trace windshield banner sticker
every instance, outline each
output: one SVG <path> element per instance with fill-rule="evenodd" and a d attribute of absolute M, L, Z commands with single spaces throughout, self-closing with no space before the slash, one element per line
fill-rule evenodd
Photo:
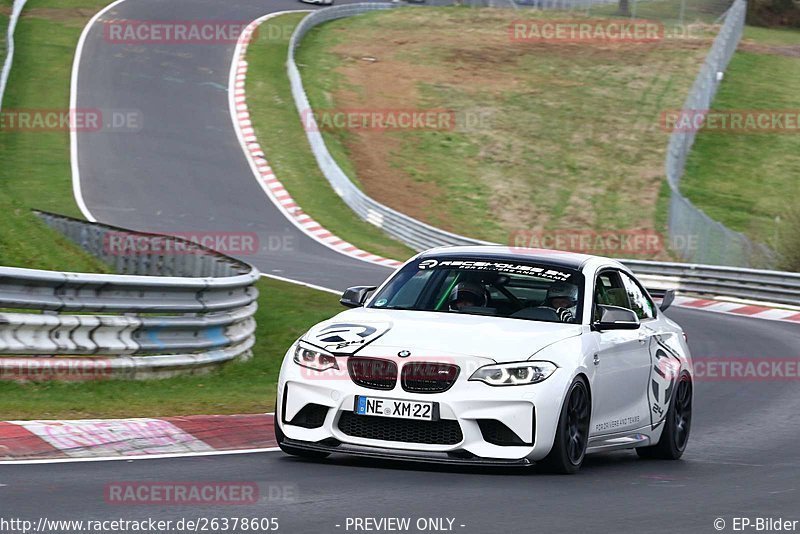
<path fill-rule="evenodd" d="M 565 281 L 569 279 L 571 274 L 554 269 L 524 264 L 503 262 L 463 260 L 447 260 L 427 259 L 419 262 L 418 269 L 423 270 L 442 268 L 477 271 L 488 271 L 533 276 L 555 280 Z"/>

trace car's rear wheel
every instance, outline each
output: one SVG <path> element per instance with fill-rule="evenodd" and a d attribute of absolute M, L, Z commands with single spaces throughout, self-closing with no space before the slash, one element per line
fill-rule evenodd
<path fill-rule="evenodd" d="M 583 378 L 577 377 L 570 386 L 563 404 L 552 450 L 540 464 L 546 471 L 563 474 L 571 474 L 577 472 L 580 468 L 584 459 L 588 442 L 591 408 L 591 402 L 587 385 Z"/>
<path fill-rule="evenodd" d="M 278 445 L 282 451 L 288 454 L 299 457 L 313 459 L 322 459 L 330 456 L 330 453 L 315 451 L 310 451 L 293 447 L 289 445 L 285 444 L 285 436 L 280 428 L 278 411 L 276 402 L 276 412 L 273 419 L 274 423 L 274 431 L 276 440 Z"/>
<path fill-rule="evenodd" d="M 665 425 L 658 443 L 648 447 L 641 447 L 636 449 L 638 455 L 643 458 L 676 460 L 681 457 L 687 445 L 691 426 L 692 408 L 692 383 L 688 373 L 683 373 L 680 377 L 675 392 L 670 401 L 670 406 L 664 424 Z"/>

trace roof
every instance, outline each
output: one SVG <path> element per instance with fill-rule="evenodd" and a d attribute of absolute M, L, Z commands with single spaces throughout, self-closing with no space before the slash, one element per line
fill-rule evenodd
<path fill-rule="evenodd" d="M 472 259 L 485 259 L 511 261 L 523 261 L 527 263 L 539 263 L 559 267 L 580 270 L 587 261 L 599 257 L 583 254 L 556 250 L 492 245 L 482 245 L 478 246 L 451 246 L 434 248 L 422 253 L 419 258 L 438 257 L 468 257 Z"/>

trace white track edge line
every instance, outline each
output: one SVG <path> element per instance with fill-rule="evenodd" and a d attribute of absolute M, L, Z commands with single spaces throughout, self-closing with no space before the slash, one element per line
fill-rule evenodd
<path fill-rule="evenodd" d="M 77 98 L 79 67 L 85 42 L 89 32 L 99 18 L 107 12 L 127 0 L 116 0 L 106 6 L 96 13 L 83 28 L 74 54 L 71 74 L 70 89 L 70 109 L 73 110 L 77 108 Z M 97 220 L 88 208 L 83 198 L 78 161 L 77 132 L 77 128 L 70 128 L 70 161 L 71 167 L 73 196 L 81 212 L 86 219 L 91 222 L 97 222 Z"/>
<path fill-rule="evenodd" d="M 28 0 L 12 1 L 11 8 L 11 13 L 9 18 L 5 37 L 7 45 L 0 75 L 0 110 L 2 110 L 2 104 L 5 93 L 12 69 L 15 52 L 15 40 L 14 36 L 19 19 Z"/>
<path fill-rule="evenodd" d="M 0 460 L 0 465 L 24 465 L 47 464 L 119 461 L 149 460 L 166 459 L 229 455 L 250 454 L 280 451 L 280 447 L 268 447 L 262 448 L 220 451 L 214 451 L 145 455 L 117 456 L 86 458 L 65 458 L 22 460 Z"/>
<path fill-rule="evenodd" d="M 194 417 L 216 417 L 239 416 L 274 416 L 276 412 L 264 412 L 262 413 L 228 414 L 224 415 L 216 414 L 194 414 L 169 416 L 151 417 L 146 416 L 122 418 L 100 418 L 96 417 L 84 419 L 42 419 L 20 420 L 0 420 L 0 422 L 9 423 L 20 426 L 25 423 L 31 423 L 35 422 L 46 423 L 53 423 L 95 421 L 128 421 L 151 420 L 169 421 L 171 419 Z"/>
<path fill-rule="evenodd" d="M 330 293 L 341 296 L 342 292 L 334 289 L 308 283 L 293 279 L 271 274 L 261 273 L 262 277 L 279 281 L 289 283 L 306 287 L 312 289 Z"/>

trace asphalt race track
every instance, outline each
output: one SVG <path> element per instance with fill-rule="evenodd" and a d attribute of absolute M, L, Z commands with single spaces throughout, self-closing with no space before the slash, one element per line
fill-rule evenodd
<path fill-rule="evenodd" d="M 269 12 L 309 8 L 294 0 L 128 0 L 113 7 L 93 25 L 85 41 L 78 73 L 76 109 L 130 110 L 140 115 L 143 131 L 119 129 L 77 133 L 77 151 L 83 197 L 87 207 L 98 221 L 126 228 L 173 234 L 190 231 L 196 233 L 257 233 L 262 251 L 243 257 L 264 272 L 336 289 L 381 282 L 392 270 L 344 256 L 305 236 L 282 215 L 261 189 L 251 171 L 234 130 L 228 107 L 228 79 L 235 43 L 171 43 L 126 45 L 111 43 L 104 32 L 104 21 L 115 19 L 144 20 L 199 20 L 249 22 Z"/>
<path fill-rule="evenodd" d="M 455 532 L 715 532 L 713 521 L 721 516 L 730 531 L 732 516 L 800 518 L 800 451 L 797 428 L 800 424 L 800 395 L 796 382 L 699 381 L 696 385 L 692 437 L 682 462 L 645 461 L 630 451 L 590 456 L 577 476 L 549 476 L 530 471 L 465 470 L 340 458 L 319 462 L 298 460 L 276 452 L 174 459 L 0 466 L 0 515 L 32 519 L 165 519 L 229 517 L 278 517 L 282 533 L 344 533 L 347 517 L 357 517 L 453 518 Z M 256 185 L 235 136 L 228 113 L 226 85 L 233 46 L 111 46 L 103 40 L 102 28 L 95 27 L 85 45 L 80 72 L 78 106 L 142 110 L 148 135 L 92 133 L 79 136 L 79 159 L 84 197 L 89 208 L 100 221 L 127 227 L 172 232 L 187 230 L 234 231 L 245 229 L 267 236 L 285 232 L 295 237 L 296 247 L 289 253 L 249 257 L 262 271 L 334 288 L 365 282 L 378 282 L 389 270 L 346 258 L 308 239 L 285 220 Z M 684 326 L 695 358 L 796 358 L 800 339 L 800 327 L 792 324 L 674 308 L 668 314 Z M 121 481 L 256 481 L 264 488 L 276 488 L 284 497 L 249 506 L 118 506 L 104 502 L 105 485 Z M 190 20 L 195 19 L 250 20 L 271 11 L 296 8 L 294 1 L 127 0 L 107 15 L 113 18 Z"/>
<path fill-rule="evenodd" d="M 581 473 L 574 476 L 543 475 L 531 470 L 501 471 L 475 471 L 341 458 L 317 462 L 294 459 L 279 452 L 176 459 L 9 466 L 0 467 L 0 508 L 34 521 L 43 515 L 50 519 L 179 518 L 247 516 L 280 518 L 281 532 L 343 533 L 346 517 L 454 517 L 457 532 L 482 534 L 508 532 L 714 532 L 713 521 L 719 516 L 729 522 L 732 516 L 798 518 L 800 453 L 797 443 L 800 403 L 796 382 L 697 382 L 692 437 L 683 460 L 676 462 L 640 460 L 633 451 L 588 456 Z M 696 357 L 778 357 L 796 354 L 800 331 L 795 325 L 686 310 L 674 310 L 669 314 L 685 326 Z M 105 484 L 123 481 L 257 481 L 266 495 L 272 486 L 285 498 L 247 506 L 190 507 L 111 505 L 104 501 Z"/>

